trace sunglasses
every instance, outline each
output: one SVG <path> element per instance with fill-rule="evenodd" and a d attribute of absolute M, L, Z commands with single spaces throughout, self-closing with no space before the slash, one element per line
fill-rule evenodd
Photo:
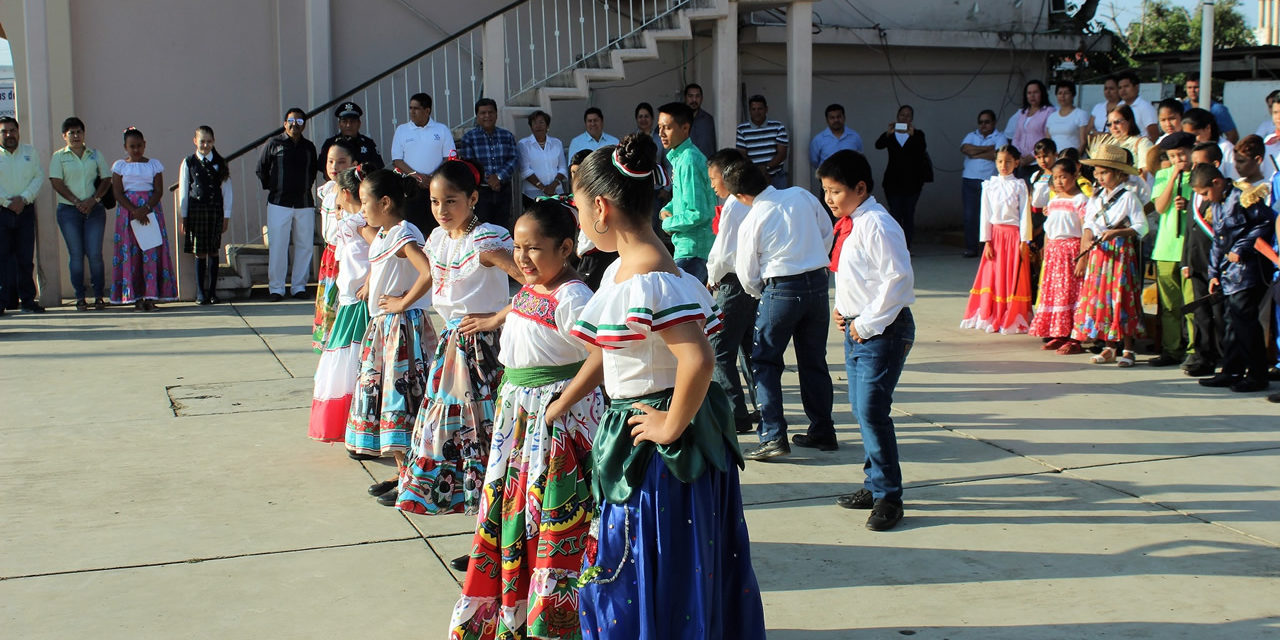
<path fill-rule="evenodd" d="M 307 122 L 305 118 L 290 117 L 285 120 L 286 124 L 303 125 Z"/>

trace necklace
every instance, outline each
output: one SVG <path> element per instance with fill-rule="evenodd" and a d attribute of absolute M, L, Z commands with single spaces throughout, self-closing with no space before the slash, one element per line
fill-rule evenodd
<path fill-rule="evenodd" d="M 442 292 L 448 287 L 452 286 L 452 277 L 454 269 L 460 266 L 456 264 L 457 254 L 463 245 L 465 240 L 472 232 L 476 226 L 479 218 L 473 213 L 463 235 L 456 239 L 446 234 L 447 242 L 446 259 L 440 280 L 441 280 L 438 290 Z"/>

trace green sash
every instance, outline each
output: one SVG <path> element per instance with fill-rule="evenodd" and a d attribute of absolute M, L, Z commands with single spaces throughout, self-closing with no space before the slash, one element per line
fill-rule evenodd
<path fill-rule="evenodd" d="M 533 388 L 547 385 L 573 378 L 583 365 L 584 361 L 559 366 L 516 368 L 509 368 L 505 369 L 501 386 L 510 385 Z"/>

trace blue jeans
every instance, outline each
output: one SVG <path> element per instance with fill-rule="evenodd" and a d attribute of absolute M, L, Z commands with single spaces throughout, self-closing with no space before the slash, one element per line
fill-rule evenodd
<path fill-rule="evenodd" d="M 677 267 L 692 275 L 705 284 L 708 278 L 708 272 L 706 260 L 702 258 L 692 257 L 674 259 Z"/>
<path fill-rule="evenodd" d="M 808 434 L 812 439 L 834 440 L 834 423 L 832 418 L 833 388 L 826 360 L 826 345 L 831 317 L 829 308 L 828 271 L 823 268 L 798 275 L 766 280 L 756 317 L 752 360 L 757 400 L 761 410 L 760 441 L 765 442 L 787 438 L 787 425 L 784 414 L 781 380 L 784 352 L 788 344 L 794 340 L 802 405 L 809 421 Z"/>
<path fill-rule="evenodd" d="M 865 456 L 864 469 L 866 477 L 863 485 L 876 498 L 901 503 L 903 490 L 894 423 L 890 415 L 893 393 L 915 338 L 915 326 L 910 308 L 903 308 L 896 319 L 882 333 L 859 344 L 848 335 L 852 320 L 846 321 L 845 338 L 845 367 L 848 380 L 848 394 L 852 412 L 859 424 Z"/>
<path fill-rule="evenodd" d="M 983 180 L 964 178 L 962 182 L 962 195 L 964 242 L 965 251 L 975 253 L 981 250 L 979 239 L 980 200 Z"/>
<path fill-rule="evenodd" d="M 715 297 L 723 315 L 722 329 L 709 337 L 715 357 L 715 366 L 712 379 L 721 386 L 733 405 L 735 418 L 747 419 L 749 412 L 740 378 L 738 365 L 739 353 L 744 356 L 747 374 L 751 372 L 750 354 L 752 350 L 753 326 L 759 302 L 745 292 L 735 274 L 727 274 L 720 282 Z"/>
<path fill-rule="evenodd" d="M 84 261 L 88 259 L 91 282 L 96 299 L 104 299 L 104 275 L 103 244 L 106 216 L 105 209 L 99 204 L 86 215 L 81 213 L 74 205 L 58 204 L 56 218 L 67 248 L 69 264 L 69 275 L 77 301 L 85 299 L 84 282 Z"/>

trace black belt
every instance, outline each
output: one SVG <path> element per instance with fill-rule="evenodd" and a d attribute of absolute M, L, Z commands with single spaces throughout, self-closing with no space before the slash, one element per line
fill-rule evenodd
<path fill-rule="evenodd" d="M 798 281 L 806 279 L 811 275 L 820 271 L 825 271 L 826 267 L 821 268 L 798 274 L 774 277 L 764 279 L 766 286 L 771 286 L 783 283 Z"/>

